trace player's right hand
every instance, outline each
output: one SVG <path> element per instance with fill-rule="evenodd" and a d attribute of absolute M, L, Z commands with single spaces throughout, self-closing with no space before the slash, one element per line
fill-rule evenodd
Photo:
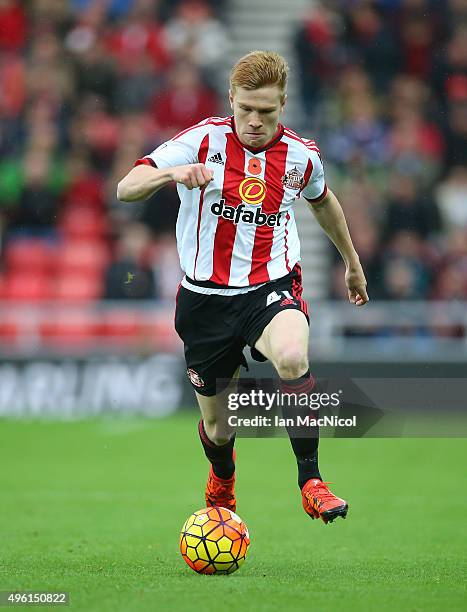
<path fill-rule="evenodd" d="M 213 179 L 214 172 L 206 167 L 204 163 L 196 163 L 198 164 L 193 164 L 174 167 L 172 170 L 172 177 L 175 182 L 185 185 L 190 190 L 197 188 L 204 189 Z"/>

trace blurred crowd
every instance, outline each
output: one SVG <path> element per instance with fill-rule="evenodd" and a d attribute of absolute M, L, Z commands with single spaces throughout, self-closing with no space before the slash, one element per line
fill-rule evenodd
<path fill-rule="evenodd" d="M 224 3 L 217 0 L 0 0 L 0 227 L 1 247 L 0 296 L 13 299 L 74 298 L 132 299 L 173 296 L 180 277 L 173 232 L 178 206 L 176 190 L 168 187 L 156 198 L 144 203 L 122 205 L 116 199 L 116 185 L 137 158 L 187 126 L 207 116 L 226 114 L 226 74 L 231 44 L 224 17 Z M 314 3 L 294 35 L 304 113 L 292 127 L 318 139 L 325 160 L 328 181 L 339 194 L 367 275 L 372 299 L 467 299 L 467 0 L 328 0 Z M 345 296 L 342 268 L 336 257 L 329 296 Z"/>
<path fill-rule="evenodd" d="M 341 197 L 353 237 L 367 274 L 372 299 L 400 300 L 429 299 L 458 300 L 467 299 L 467 0 L 325 0 L 312 7 L 295 35 L 295 46 L 301 71 L 302 99 L 306 114 L 303 130 L 313 126 L 327 165 L 328 180 Z M 341 264 L 336 257 L 331 284 L 333 297 L 346 296 Z"/>
<path fill-rule="evenodd" d="M 173 228 L 179 206 L 175 188 L 164 189 L 163 197 L 144 203 L 123 205 L 116 200 L 116 185 L 139 157 L 177 132 L 207 116 L 220 114 L 224 110 L 220 92 L 225 89 L 225 57 L 229 47 L 229 35 L 222 21 L 222 2 L 202 0 L 10 0 L 0 0 L 0 224 L 1 250 L 0 297 L 14 299 L 173 298 L 180 278 Z"/>

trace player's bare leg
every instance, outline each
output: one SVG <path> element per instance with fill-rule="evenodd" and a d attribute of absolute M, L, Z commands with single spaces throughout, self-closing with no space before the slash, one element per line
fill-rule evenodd
<path fill-rule="evenodd" d="M 315 385 L 309 370 L 308 359 L 309 327 L 305 316 L 300 310 L 288 309 L 277 314 L 266 327 L 255 345 L 256 349 L 271 361 L 281 379 L 282 390 L 288 394 L 310 393 Z M 292 428 L 287 428 L 298 465 L 298 483 L 302 493 L 302 505 L 311 518 L 320 518 L 326 523 L 331 522 L 338 516 L 345 518 L 348 510 L 347 502 L 331 493 L 326 484 L 322 481 L 318 465 L 319 428 L 316 428 L 314 437 L 303 438 L 294 436 Z"/>
<path fill-rule="evenodd" d="M 227 394 L 235 388 L 239 372 L 238 368 L 228 388 L 220 394 L 215 396 L 204 396 L 196 392 L 196 394 L 202 417 L 199 426 L 199 434 L 206 455 L 211 464 L 205 494 L 206 506 L 221 506 L 236 511 L 236 501 L 234 488 L 235 482 L 235 452 L 234 448 L 235 436 L 235 430 L 226 423 L 226 411 L 220 408 Z"/>
<path fill-rule="evenodd" d="M 256 349 L 271 361 L 281 379 L 296 379 L 304 375 L 308 370 L 308 353 L 309 331 L 307 319 L 301 311 L 293 309 L 287 309 L 277 314 L 265 328 L 255 345 Z"/>

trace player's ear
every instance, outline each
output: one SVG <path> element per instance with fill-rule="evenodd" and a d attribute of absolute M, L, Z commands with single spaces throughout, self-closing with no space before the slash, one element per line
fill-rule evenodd
<path fill-rule="evenodd" d="M 231 89 L 229 89 L 229 100 L 231 108 L 233 109 L 233 93 Z"/>
<path fill-rule="evenodd" d="M 283 112 L 286 102 L 288 96 L 286 95 L 288 94 L 284 94 L 282 97 L 281 104 L 281 112 Z"/>

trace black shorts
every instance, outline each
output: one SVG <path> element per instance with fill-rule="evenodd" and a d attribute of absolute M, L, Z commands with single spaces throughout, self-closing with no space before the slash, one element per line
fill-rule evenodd
<path fill-rule="evenodd" d="M 275 315 L 285 309 L 301 310 L 309 321 L 307 303 L 302 298 L 301 267 L 297 264 L 289 274 L 279 279 L 269 282 L 257 289 L 247 293 L 231 296 L 201 294 L 187 289 L 183 285 L 179 287 L 175 317 L 175 327 L 178 334 L 183 341 L 188 377 L 195 390 L 202 395 L 211 396 L 216 394 L 216 379 L 230 380 L 239 366 L 247 364 L 242 351 L 246 345 L 253 347 L 265 328 Z"/>

